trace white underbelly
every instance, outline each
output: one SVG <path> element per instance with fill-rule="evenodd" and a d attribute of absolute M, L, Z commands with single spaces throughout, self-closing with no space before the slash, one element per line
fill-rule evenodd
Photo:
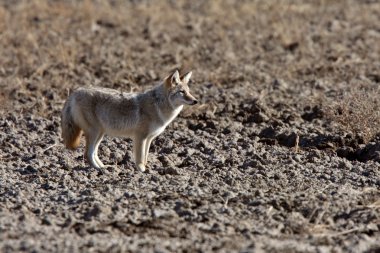
<path fill-rule="evenodd" d="M 128 137 L 132 138 L 134 136 L 133 131 L 129 131 L 116 129 L 106 129 L 105 134 L 106 132 L 106 135 L 114 137 Z"/>

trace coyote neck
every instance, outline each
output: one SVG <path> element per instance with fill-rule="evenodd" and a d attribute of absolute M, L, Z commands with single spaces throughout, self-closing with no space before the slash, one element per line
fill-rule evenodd
<path fill-rule="evenodd" d="M 158 116 L 164 125 L 168 124 L 179 114 L 183 107 L 182 105 L 178 106 L 173 105 L 170 101 L 163 84 L 161 84 L 152 90 Z"/>

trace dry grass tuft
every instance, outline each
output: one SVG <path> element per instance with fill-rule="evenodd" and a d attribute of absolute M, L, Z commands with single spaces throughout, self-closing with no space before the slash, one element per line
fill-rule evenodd
<path fill-rule="evenodd" d="M 339 96 L 332 99 L 325 99 L 322 105 L 322 109 L 327 120 L 337 123 L 340 130 L 353 133 L 355 137 L 362 138 L 366 144 L 373 139 L 380 131 L 380 103 L 379 99 L 380 95 L 380 88 L 363 88 L 355 87 L 350 90 L 345 92 Z"/>

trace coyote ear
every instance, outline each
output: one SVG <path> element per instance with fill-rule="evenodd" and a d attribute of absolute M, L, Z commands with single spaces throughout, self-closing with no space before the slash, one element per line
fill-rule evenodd
<path fill-rule="evenodd" d="M 180 84 L 180 79 L 178 70 L 177 69 L 174 73 L 165 78 L 165 84 L 167 88 L 171 88 L 175 87 L 179 82 Z"/>
<path fill-rule="evenodd" d="M 190 80 L 192 73 L 192 71 L 191 71 L 186 74 L 185 75 L 182 80 L 183 80 L 183 82 L 187 84 Z"/>
<path fill-rule="evenodd" d="M 175 85 L 179 84 L 181 82 L 180 79 L 179 73 L 177 69 L 172 76 L 171 79 L 171 83 Z"/>

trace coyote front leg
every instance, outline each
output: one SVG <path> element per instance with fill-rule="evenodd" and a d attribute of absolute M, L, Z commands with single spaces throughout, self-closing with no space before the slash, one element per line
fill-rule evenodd
<path fill-rule="evenodd" d="M 142 136 L 136 136 L 134 139 L 134 151 L 135 163 L 138 169 L 143 172 L 145 171 L 145 146 L 147 142 L 147 138 Z"/>
<path fill-rule="evenodd" d="M 148 157 L 150 147 L 152 142 L 155 137 L 156 136 L 149 136 L 147 139 L 145 146 L 145 150 L 144 163 L 146 166 Z"/>

